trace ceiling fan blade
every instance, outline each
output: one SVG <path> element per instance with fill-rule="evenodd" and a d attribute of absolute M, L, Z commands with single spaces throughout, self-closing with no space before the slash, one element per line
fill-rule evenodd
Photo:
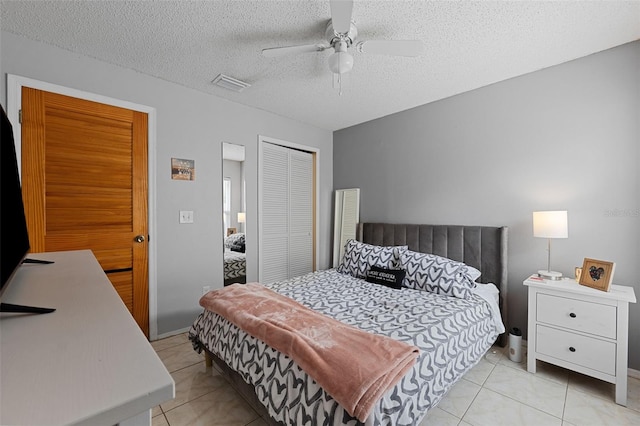
<path fill-rule="evenodd" d="M 356 48 L 358 52 L 369 54 L 378 54 L 413 57 L 418 56 L 422 53 L 424 48 L 422 40 L 369 40 L 357 43 Z"/>
<path fill-rule="evenodd" d="M 313 44 L 311 45 L 301 45 L 281 47 L 267 48 L 263 49 L 262 52 L 263 56 L 270 57 L 277 57 L 291 54 L 300 53 L 315 52 L 319 52 L 329 48 L 330 46 L 325 45 L 321 44 Z"/>
<path fill-rule="evenodd" d="M 331 16 L 333 28 L 336 33 L 344 34 L 348 33 L 350 29 L 353 6 L 353 1 L 337 0 L 331 0 L 330 2 Z"/>

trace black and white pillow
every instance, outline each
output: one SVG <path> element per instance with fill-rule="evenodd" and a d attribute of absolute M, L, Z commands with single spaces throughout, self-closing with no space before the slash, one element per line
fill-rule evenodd
<path fill-rule="evenodd" d="M 374 265 L 373 265 L 367 273 L 366 281 L 377 284 L 396 289 L 401 289 L 406 272 L 402 269 L 392 269 L 384 268 Z"/>
<path fill-rule="evenodd" d="M 401 254 L 400 259 L 401 268 L 405 269 L 406 273 L 403 283 L 404 287 L 465 299 L 470 297 L 476 285 L 474 281 L 479 277 L 479 271 L 461 262 L 435 255 L 415 252 L 407 250 Z"/>
<path fill-rule="evenodd" d="M 245 243 L 240 243 L 242 244 L 235 244 L 230 247 L 230 250 L 235 252 L 244 253 L 245 253 L 246 250 Z"/>
<path fill-rule="evenodd" d="M 360 278 L 366 279 L 368 271 L 375 265 L 383 268 L 392 269 L 398 269 L 399 262 L 401 253 L 407 250 L 407 246 L 377 246 L 359 242 L 350 238 L 345 245 L 345 252 L 340 264 L 337 269 L 338 272 Z"/>
<path fill-rule="evenodd" d="M 243 246 L 245 245 L 245 234 L 243 233 L 235 233 L 225 237 L 224 242 L 225 247 L 228 248 Z"/>

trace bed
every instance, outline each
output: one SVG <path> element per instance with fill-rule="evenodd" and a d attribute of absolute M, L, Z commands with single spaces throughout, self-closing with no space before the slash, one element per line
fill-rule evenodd
<path fill-rule="evenodd" d="M 225 237 L 224 244 L 224 285 L 226 286 L 235 283 L 246 283 L 246 265 L 245 242 L 245 233 L 237 233 Z"/>
<path fill-rule="evenodd" d="M 317 272 L 273 284 L 268 287 L 332 318 L 369 332 L 382 334 L 419 347 L 420 354 L 414 367 L 380 399 L 369 416 L 361 421 L 353 417 L 289 358 L 251 336 L 215 313 L 205 310 L 194 323 L 189 332 L 189 337 L 198 351 L 204 350 L 209 363 L 212 359 L 235 386 L 264 418 L 274 424 L 376 425 L 380 424 L 417 425 L 430 408 L 439 402 L 453 384 L 477 363 L 496 340 L 504 346 L 504 327 L 500 330 L 497 324 L 505 322 L 506 312 L 507 228 L 433 225 L 408 225 L 365 223 L 358 226 L 358 241 L 377 246 L 408 246 L 408 252 L 429 253 L 462 262 L 480 271 L 476 283 L 493 283 L 500 292 L 495 309 L 475 292 L 468 298 L 443 296 L 432 292 L 408 289 L 399 290 L 371 283 L 335 269 Z M 492 287 L 477 284 L 482 291 Z"/>

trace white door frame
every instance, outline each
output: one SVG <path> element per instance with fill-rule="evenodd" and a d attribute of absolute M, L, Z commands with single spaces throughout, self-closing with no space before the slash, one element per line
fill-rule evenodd
<path fill-rule="evenodd" d="M 319 189 L 320 181 L 320 150 L 317 148 L 266 136 L 258 135 L 258 225 L 258 263 L 259 267 L 258 272 L 258 281 L 262 281 L 262 273 L 263 267 L 260 252 L 262 244 L 262 213 L 261 209 L 263 193 L 262 188 L 263 158 L 263 147 L 264 143 L 269 143 L 316 154 L 315 155 L 315 183 L 314 187 L 315 195 L 315 216 L 314 233 L 315 231 L 314 246 L 315 257 L 314 262 L 316 271 L 319 264 L 319 245 L 320 235 L 319 231 L 320 215 Z"/>
<path fill-rule="evenodd" d="M 158 336 L 157 321 L 157 283 L 156 208 L 155 200 L 156 188 L 156 109 L 151 107 L 84 91 L 54 84 L 16 75 L 7 74 L 7 114 L 13 126 L 19 172 L 21 169 L 21 124 L 19 120 L 19 114 L 22 104 L 21 96 L 23 87 L 27 87 L 114 106 L 145 113 L 148 114 L 148 226 L 150 238 L 148 242 L 149 317 L 149 340 L 156 340 Z"/>

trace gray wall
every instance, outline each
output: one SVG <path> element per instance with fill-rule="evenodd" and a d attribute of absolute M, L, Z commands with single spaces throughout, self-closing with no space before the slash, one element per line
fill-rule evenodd
<path fill-rule="evenodd" d="M 4 80 L 9 73 L 153 107 L 157 112 L 157 150 L 150 155 L 156 157 L 156 198 L 157 235 L 150 235 L 157 245 L 157 285 L 158 331 L 162 335 L 189 326 L 201 310 L 198 303 L 204 285 L 222 286 L 222 227 L 220 221 L 222 197 L 222 140 L 246 146 L 247 211 L 248 280 L 257 280 L 258 273 L 257 218 L 257 196 L 258 134 L 317 148 L 320 152 L 320 249 L 319 268 L 329 267 L 330 256 L 332 173 L 332 132 L 199 92 L 187 88 L 8 33 L 1 32 L 0 69 Z M 170 157 L 195 159 L 196 180 L 192 182 L 170 179 Z M 195 223 L 191 225 L 179 225 L 178 220 L 179 210 L 193 210 Z M 0 100 L 6 108 L 6 83 L 0 87 Z"/>
<path fill-rule="evenodd" d="M 586 257 L 617 262 L 614 283 L 635 287 L 636 296 L 640 298 L 640 174 L 640 42 L 634 42 L 603 52 L 339 131 L 334 133 L 334 189 L 361 187 L 361 221 L 509 226 L 509 327 L 527 328 L 527 293 L 522 281 L 533 272 L 546 267 L 546 240 L 532 237 L 532 212 L 538 210 L 569 210 L 569 239 L 552 241 L 552 268 L 570 276 Z M 632 337 L 640 335 L 640 304 L 631 304 L 630 309 L 630 368 L 640 369 L 640 340 Z"/>

